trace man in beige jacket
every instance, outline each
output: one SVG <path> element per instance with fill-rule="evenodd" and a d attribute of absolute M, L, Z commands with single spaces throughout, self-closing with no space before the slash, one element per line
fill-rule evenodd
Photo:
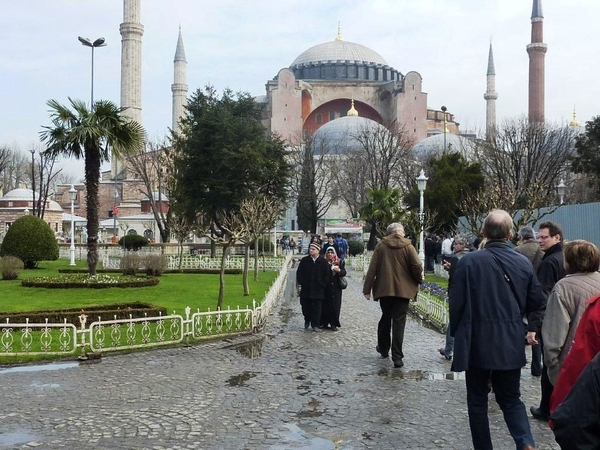
<path fill-rule="evenodd" d="M 416 251 L 409 240 L 405 238 L 404 227 L 399 223 L 391 223 L 387 229 L 387 235 L 377 245 L 372 256 L 363 287 L 363 293 L 366 299 L 371 299 L 371 291 L 375 300 L 379 301 L 382 313 L 378 326 L 376 351 L 384 358 L 388 358 L 391 347 L 394 367 L 402 367 L 404 355 L 402 349 L 407 312 L 410 300 L 415 299 L 419 285 L 423 280 L 423 267 Z"/>

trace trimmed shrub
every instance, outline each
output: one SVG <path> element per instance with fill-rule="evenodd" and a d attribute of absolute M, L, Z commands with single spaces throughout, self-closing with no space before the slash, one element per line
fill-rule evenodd
<path fill-rule="evenodd" d="M 118 241 L 118 245 L 124 246 L 126 250 L 131 250 L 136 251 L 143 247 L 147 246 L 151 242 L 146 237 L 136 234 L 129 234 L 124 236 Z"/>
<path fill-rule="evenodd" d="M 259 254 L 263 254 L 264 253 L 268 254 L 273 252 L 273 245 L 272 241 L 268 238 L 259 238 L 258 241 L 258 250 Z M 251 246 L 251 250 L 254 250 L 254 242 Z"/>
<path fill-rule="evenodd" d="M 364 243 L 360 241 L 352 239 L 348 241 L 349 247 L 349 253 L 351 256 L 355 256 L 364 252 Z"/>
<path fill-rule="evenodd" d="M 121 258 L 120 263 L 120 268 L 123 275 L 135 275 L 142 265 L 142 257 L 137 254 L 133 253 L 132 254 L 128 254 Z"/>
<path fill-rule="evenodd" d="M 16 257 L 10 255 L 0 258 L 0 271 L 3 280 L 13 280 L 17 279 L 24 267 L 24 264 L 22 260 Z"/>
<path fill-rule="evenodd" d="M 167 257 L 163 254 L 151 254 L 143 257 L 142 265 L 145 267 L 145 271 L 147 276 L 152 276 L 157 277 L 162 275 L 167 267 Z"/>
<path fill-rule="evenodd" d="M 12 255 L 22 260 L 25 268 L 31 269 L 36 267 L 38 261 L 57 260 L 59 256 L 59 249 L 54 233 L 48 224 L 43 220 L 35 216 L 26 215 L 19 218 L 14 222 L 5 235 L 0 252 L 0 256 Z"/>

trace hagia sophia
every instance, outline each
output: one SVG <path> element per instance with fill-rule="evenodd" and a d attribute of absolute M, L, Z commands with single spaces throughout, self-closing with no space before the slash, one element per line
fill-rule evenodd
<path fill-rule="evenodd" d="M 331 41 L 313 46 L 303 51 L 290 63 L 277 71 L 274 77 L 266 82 L 266 93 L 255 100 L 265 105 L 264 124 L 270 132 L 277 133 L 291 145 L 299 143 L 306 133 L 314 133 L 322 127 L 328 127 L 342 134 L 356 121 L 371 121 L 383 125 L 396 123 L 408 133 L 416 145 L 415 151 L 430 152 L 440 148 L 447 140 L 455 149 L 468 144 L 469 137 L 462 136 L 459 123 L 451 112 L 430 108 L 427 101 L 428 95 L 424 90 L 423 78 L 417 70 L 402 70 L 396 68 L 373 49 L 345 40 L 339 25 L 336 37 Z M 157 233 L 147 196 L 140 193 L 143 189 L 139 177 L 124 161 L 113 159 L 110 170 L 102 174 L 100 194 L 101 241 L 107 241 L 114 235 L 135 232 L 155 239 Z M 121 106 L 127 108 L 125 114 L 142 124 L 142 102 L 141 75 L 143 26 L 141 22 L 141 0 L 123 0 L 123 21 L 120 25 L 122 40 L 121 63 Z M 548 47 L 543 41 L 543 16 L 541 0 L 533 0 L 531 42 L 526 47 L 529 57 L 529 121 L 544 122 L 545 56 Z M 182 33 L 180 28 L 175 50 L 172 92 L 172 129 L 177 131 L 179 118 L 184 115 L 188 92 L 186 81 L 186 58 Z M 32 207 L 32 191 L 25 189 L 8 192 L 0 201 L 0 232 L 5 231 L 12 221 Z M 70 185 L 59 185 L 53 200 L 48 199 L 48 213 L 45 218 L 57 233 L 70 229 Z M 486 135 L 493 133 L 496 122 L 496 106 L 495 71 L 493 50 L 490 42 L 486 79 L 487 88 L 483 96 L 486 106 Z M 75 207 L 78 222 L 84 223 L 86 214 L 84 183 L 74 186 L 78 192 Z M 295 208 L 291 208 L 279 225 L 288 230 L 297 230 Z M 343 219 L 339 212 L 325 219 Z M 115 205 L 118 209 L 118 218 L 111 217 Z M 572 125 L 579 125 L 574 117 Z"/>

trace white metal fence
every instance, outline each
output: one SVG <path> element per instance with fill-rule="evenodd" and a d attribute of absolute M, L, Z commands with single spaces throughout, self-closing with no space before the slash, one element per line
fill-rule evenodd
<path fill-rule="evenodd" d="M 175 255 L 167 255 L 167 270 L 192 269 L 205 269 L 218 270 L 221 266 L 221 258 L 212 258 L 200 255 L 196 256 L 183 256 L 180 261 L 179 257 Z M 284 260 L 284 257 L 275 258 L 273 257 L 258 257 L 258 264 L 259 270 L 278 270 Z M 113 256 L 108 254 L 103 255 L 101 259 L 103 268 L 108 269 L 119 269 L 121 260 L 123 253 L 117 256 Z M 225 262 L 225 269 L 236 269 L 241 270 L 244 266 L 244 257 L 238 256 L 227 256 Z M 249 258 L 249 269 L 254 271 L 255 263 L 254 258 Z M 146 253 L 134 252 L 140 256 L 157 253 Z"/>
<path fill-rule="evenodd" d="M 83 355 L 89 352 L 105 352 L 141 348 L 148 348 L 185 343 L 219 337 L 225 335 L 248 333 L 255 333 L 263 329 L 269 315 L 283 292 L 292 258 L 291 254 L 284 259 L 278 259 L 280 272 L 261 303 L 257 303 L 254 299 L 251 307 L 202 312 L 198 310 L 193 314 L 189 306 L 185 308 L 185 315 L 173 314 L 165 316 L 119 319 L 94 321 L 87 328 L 88 316 L 81 314 L 79 328 L 66 322 L 34 324 L 27 319 L 25 323 L 10 323 L 8 318 L 0 327 L 0 356 L 37 355 L 67 355 L 75 353 L 78 349 Z"/>

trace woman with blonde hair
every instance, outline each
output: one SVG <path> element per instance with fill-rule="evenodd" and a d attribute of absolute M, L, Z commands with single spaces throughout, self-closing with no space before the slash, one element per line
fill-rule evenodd
<path fill-rule="evenodd" d="M 598 270 L 600 263 L 600 253 L 598 249 L 593 243 L 583 240 L 574 240 L 564 244 L 563 250 L 564 266 L 567 275 L 556 283 L 550 294 L 542 327 L 544 362 L 547 367 L 550 382 L 555 385 L 562 365 L 570 349 L 577 326 L 586 307 L 588 299 L 600 294 L 600 274 Z"/>

